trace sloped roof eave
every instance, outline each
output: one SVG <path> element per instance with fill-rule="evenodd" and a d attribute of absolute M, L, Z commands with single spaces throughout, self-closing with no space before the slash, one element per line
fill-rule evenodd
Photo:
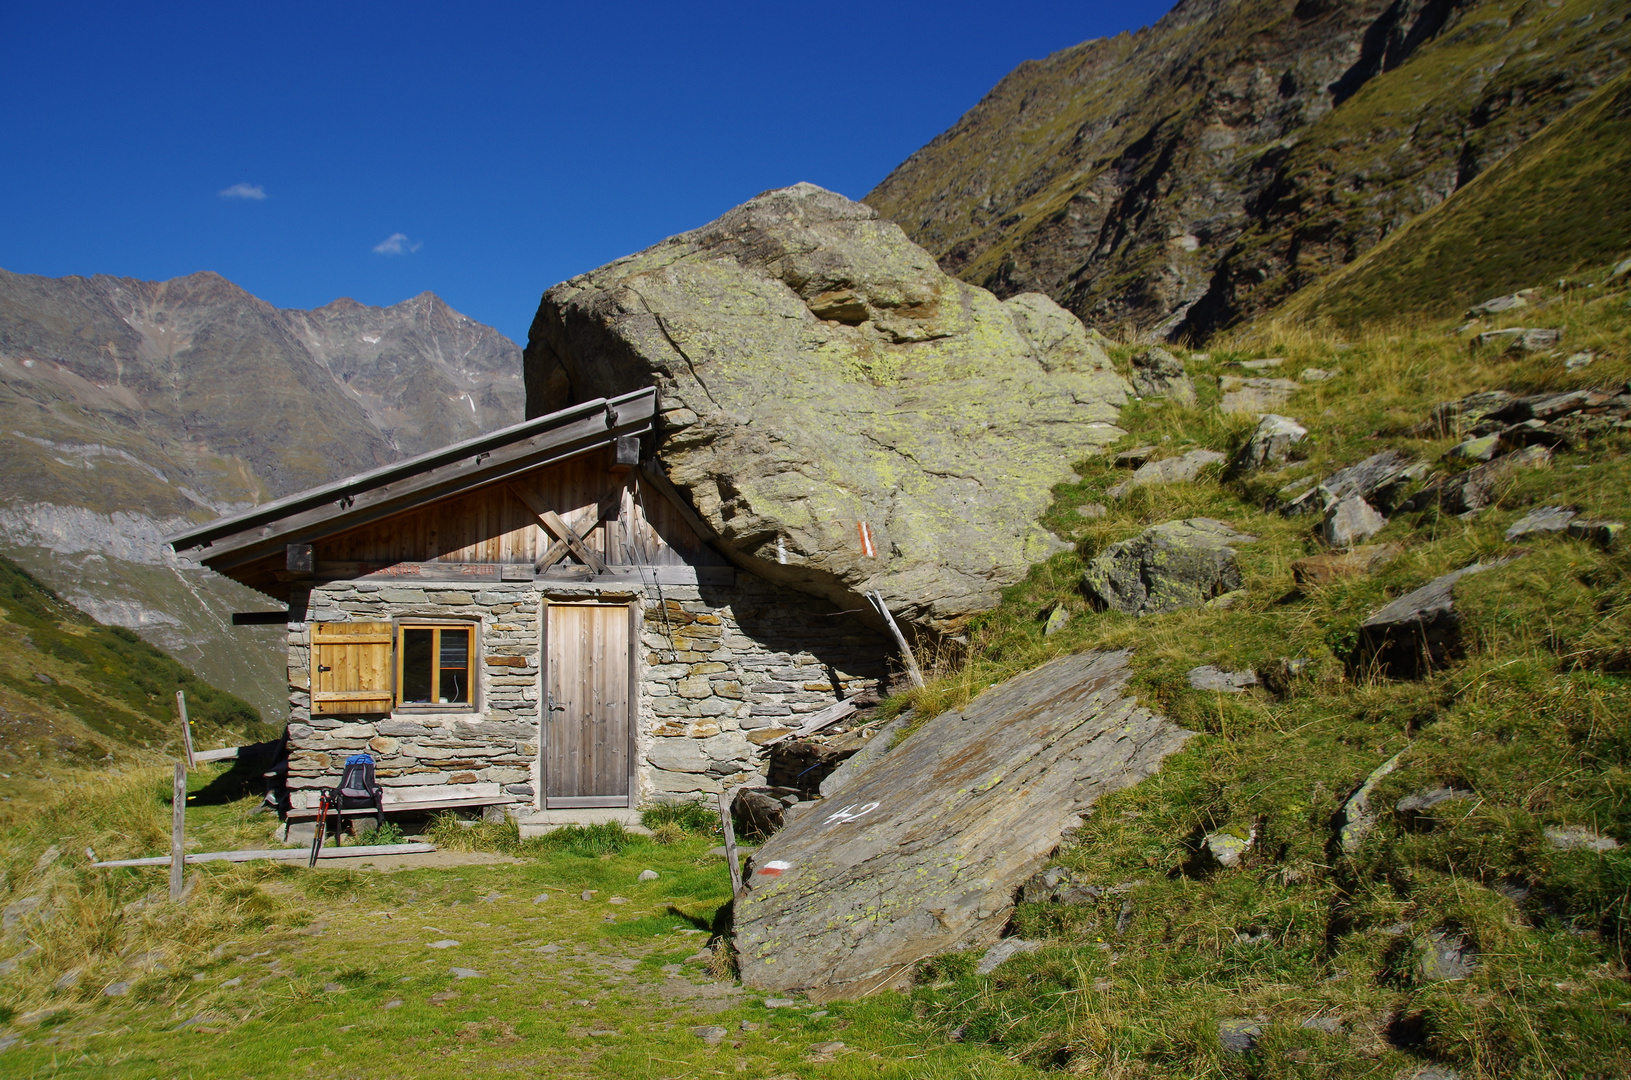
<path fill-rule="evenodd" d="M 196 559 L 219 570 L 257 560 L 286 542 L 304 542 L 499 480 L 509 475 L 574 456 L 622 438 L 652 431 L 656 410 L 656 389 L 651 387 L 613 398 L 599 398 L 363 473 L 321 485 L 169 537 L 164 542 L 177 552 L 197 550 Z"/>

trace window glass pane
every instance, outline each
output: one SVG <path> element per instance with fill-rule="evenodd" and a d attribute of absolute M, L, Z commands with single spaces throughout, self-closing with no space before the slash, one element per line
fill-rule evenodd
<path fill-rule="evenodd" d="M 440 630 L 440 676 L 439 699 L 440 703 L 466 703 L 470 701 L 469 692 L 470 680 L 468 672 L 470 630 L 466 629 L 444 629 Z"/>
<path fill-rule="evenodd" d="M 401 701 L 411 703 L 430 703 L 433 699 L 431 695 L 432 664 L 435 630 L 410 628 L 403 631 L 402 640 L 403 651 Z"/>

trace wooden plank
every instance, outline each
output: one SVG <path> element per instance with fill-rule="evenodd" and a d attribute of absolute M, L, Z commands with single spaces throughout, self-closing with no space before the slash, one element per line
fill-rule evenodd
<path fill-rule="evenodd" d="M 769 747 L 789 739 L 805 737 L 833 724 L 857 711 L 857 707 L 851 699 L 844 699 L 814 714 L 808 715 L 798 729 L 764 742 L 761 747 Z"/>
<path fill-rule="evenodd" d="M 543 462 L 554 451 L 556 460 L 599 444 L 611 444 L 619 436 L 640 434 L 650 430 L 657 400 L 654 387 L 610 399 L 598 399 L 275 501 L 175 536 L 168 542 L 177 550 L 209 547 L 220 555 L 235 554 L 232 566 L 251 561 L 273 548 L 284 546 L 297 532 L 342 518 L 360 524 L 383 509 L 394 513 L 410 500 L 425 501 L 506 477 Z"/>
<path fill-rule="evenodd" d="M 176 762 L 174 772 L 171 848 L 168 860 L 170 866 L 169 879 L 169 899 L 173 902 L 180 902 L 183 891 L 183 875 L 185 858 L 184 845 L 185 816 L 187 793 L 187 767 L 183 762 Z"/>
<path fill-rule="evenodd" d="M 568 525 L 552 510 L 547 510 L 539 517 L 554 535 L 568 544 L 572 551 L 579 559 L 598 573 L 605 573 L 606 567 L 604 560 L 587 546 L 577 532 Z"/>
<path fill-rule="evenodd" d="M 204 762 L 236 759 L 239 755 L 240 747 L 236 746 L 214 750 L 199 751 L 194 756 L 196 762 Z"/>
<path fill-rule="evenodd" d="M 382 622 L 318 622 L 311 626 L 312 650 L 312 710 L 315 714 L 340 715 L 388 711 L 393 700 L 390 665 L 394 635 L 392 624 Z"/>
<path fill-rule="evenodd" d="M 301 860 L 309 858 L 309 851 L 303 848 L 269 849 L 186 854 L 185 860 L 188 864 L 214 861 L 243 862 L 261 860 Z M 398 845 L 365 845 L 349 847 L 325 847 L 319 854 L 320 859 L 375 857 L 386 855 L 427 853 L 437 850 L 433 843 L 406 843 Z M 169 856 L 95 862 L 90 865 L 95 868 L 115 868 L 165 865 L 171 861 Z"/>
<path fill-rule="evenodd" d="M 714 531 L 697 515 L 684 498 L 654 463 L 649 461 L 641 464 L 639 471 L 643 479 L 670 504 L 703 542 L 714 536 Z"/>
<path fill-rule="evenodd" d="M 717 800 L 721 818 L 726 860 L 728 864 L 732 886 L 733 898 L 740 897 L 743 887 L 740 863 L 738 857 L 730 806 L 730 795 L 723 790 L 718 793 Z"/>

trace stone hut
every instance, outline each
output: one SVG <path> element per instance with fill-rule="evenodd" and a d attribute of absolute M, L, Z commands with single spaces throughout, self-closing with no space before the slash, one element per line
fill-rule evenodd
<path fill-rule="evenodd" d="M 693 798 L 761 779 L 755 744 L 838 700 L 877 689 L 891 650 L 883 638 L 825 602 L 765 581 L 731 565 L 710 542 L 710 532 L 649 456 L 658 395 L 650 389 L 580 404 L 426 454 L 275 501 L 176 536 L 172 548 L 287 605 L 291 807 L 297 812 L 314 807 L 317 789 L 336 782 L 346 755 L 370 751 L 390 806 L 506 806 L 529 832 L 565 823 L 636 819 L 639 807 L 658 800 Z"/>

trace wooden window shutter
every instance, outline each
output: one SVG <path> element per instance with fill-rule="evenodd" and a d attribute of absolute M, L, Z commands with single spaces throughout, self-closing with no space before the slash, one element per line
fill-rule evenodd
<path fill-rule="evenodd" d="M 391 675 L 392 625 L 387 622 L 312 623 L 312 714 L 361 714 L 390 712 L 393 702 Z"/>

